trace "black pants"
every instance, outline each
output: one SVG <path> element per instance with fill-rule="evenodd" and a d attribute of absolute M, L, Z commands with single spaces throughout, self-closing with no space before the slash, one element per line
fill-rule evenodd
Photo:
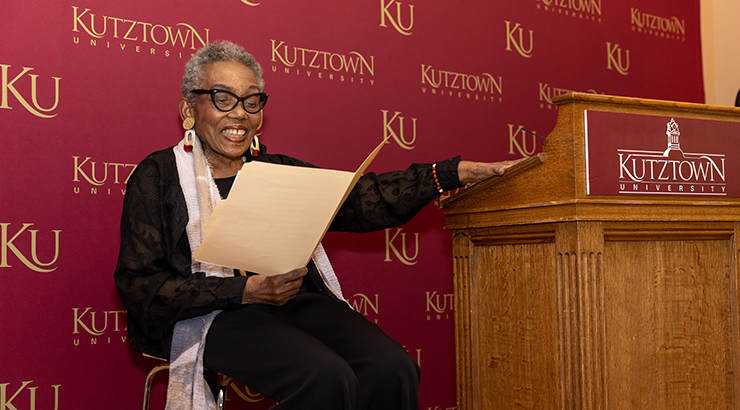
<path fill-rule="evenodd" d="M 220 313 L 213 322 L 207 336 L 204 359 L 205 367 L 233 378 L 278 402 L 274 409 L 358 409 L 394 410 L 399 409 L 418 409 L 419 367 L 401 345 L 382 332 L 379 327 L 351 309 L 346 303 L 315 291 L 303 291 L 296 299 L 281 307 L 255 304 Z"/>

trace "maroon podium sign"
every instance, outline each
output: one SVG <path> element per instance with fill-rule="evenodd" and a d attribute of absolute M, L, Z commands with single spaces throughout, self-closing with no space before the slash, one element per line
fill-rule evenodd
<path fill-rule="evenodd" d="M 740 123 L 711 120 L 593 111 L 586 111 L 584 115 L 586 152 L 587 195 L 662 195 L 683 196 L 740 197 L 740 183 L 735 166 L 740 160 L 740 148 L 732 142 L 740 135 Z"/>

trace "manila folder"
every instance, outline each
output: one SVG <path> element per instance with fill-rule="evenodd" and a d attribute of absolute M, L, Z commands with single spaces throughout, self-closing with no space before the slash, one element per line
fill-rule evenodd
<path fill-rule="evenodd" d="M 270 276 L 284 273 L 306 266 L 337 212 L 355 184 L 385 143 L 387 138 L 372 152 L 355 173 L 342 171 L 272 164 L 255 161 L 245 163 L 237 176 L 227 199 L 218 202 L 204 229 L 204 239 L 193 255 L 196 260 Z"/>

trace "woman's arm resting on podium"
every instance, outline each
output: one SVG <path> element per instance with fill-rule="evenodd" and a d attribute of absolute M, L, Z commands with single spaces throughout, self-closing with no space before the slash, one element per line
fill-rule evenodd
<path fill-rule="evenodd" d="M 506 170 L 524 159 L 523 157 L 522 159 L 488 163 L 481 162 L 461 161 L 458 165 L 458 174 L 461 183 L 466 184 L 473 182 L 478 182 L 493 176 L 500 176 L 504 174 Z"/>

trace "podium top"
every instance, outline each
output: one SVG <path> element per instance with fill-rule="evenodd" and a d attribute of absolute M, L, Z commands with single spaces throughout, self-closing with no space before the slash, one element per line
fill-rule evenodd
<path fill-rule="evenodd" d="M 740 108 L 734 107 L 662 100 L 617 96 L 598 94 L 573 92 L 560 95 L 552 98 L 553 103 L 559 106 L 582 103 L 591 106 L 593 110 L 602 105 L 610 108 L 606 109 L 610 111 L 631 112 L 639 112 L 643 113 L 650 112 L 661 112 L 668 111 L 676 113 L 693 113 L 698 116 L 704 113 L 713 117 L 721 116 L 736 117 L 735 121 L 740 121 Z"/>
<path fill-rule="evenodd" d="M 510 169 L 503 177 L 492 177 L 442 201 L 441 206 L 447 209 L 447 229 L 454 229 L 460 225 L 470 226 L 471 219 L 482 218 L 484 226 L 553 222 L 573 220 L 618 221 L 687 220 L 696 221 L 740 221 L 740 108 L 570 92 L 552 99 L 558 106 L 558 122 L 543 144 L 542 152 Z"/>

